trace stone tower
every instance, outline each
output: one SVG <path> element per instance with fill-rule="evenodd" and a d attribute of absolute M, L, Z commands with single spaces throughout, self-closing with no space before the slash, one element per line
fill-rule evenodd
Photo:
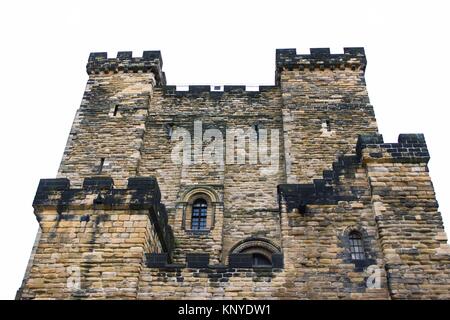
<path fill-rule="evenodd" d="M 40 227 L 23 282 L 17 294 L 17 299 L 194 299 L 403 299 L 450 298 L 450 252 L 427 166 L 429 155 L 423 134 L 400 134 L 397 143 L 385 143 L 380 135 L 365 84 L 366 57 L 363 48 L 344 48 L 344 54 L 331 54 L 329 49 L 310 49 L 310 54 L 297 54 L 295 49 L 276 50 L 275 86 L 259 86 L 259 91 L 247 91 L 245 86 L 190 86 L 185 92 L 167 84 L 160 51 L 145 51 L 142 57 L 132 57 L 132 52 L 119 52 L 116 58 L 108 58 L 106 53 L 92 53 L 87 64 L 89 79 L 69 136 L 57 177 L 40 181 L 33 204 L 34 212 Z"/>

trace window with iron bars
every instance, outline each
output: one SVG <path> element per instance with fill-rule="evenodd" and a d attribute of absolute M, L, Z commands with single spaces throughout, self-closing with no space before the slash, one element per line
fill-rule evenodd
<path fill-rule="evenodd" d="M 192 230 L 204 230 L 206 229 L 207 219 L 207 202 L 203 199 L 197 199 L 193 204 L 192 210 L 191 227 Z"/>
<path fill-rule="evenodd" d="M 352 260 L 364 260 L 366 259 L 363 242 L 361 233 L 360 233 L 356 231 L 352 231 L 349 235 L 349 239 L 351 256 Z"/>

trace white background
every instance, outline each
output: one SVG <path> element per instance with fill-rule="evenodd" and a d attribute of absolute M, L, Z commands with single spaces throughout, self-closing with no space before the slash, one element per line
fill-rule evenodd
<path fill-rule="evenodd" d="M 447 230 L 450 230 L 450 204 L 448 183 L 450 176 L 448 99 L 450 69 L 449 56 L 449 11 L 444 1 L 286 1 L 110 1 L 2 1 L 0 5 L 0 108 L 1 169 L 0 198 L 0 298 L 12 299 L 22 280 L 38 226 L 31 205 L 40 178 L 55 177 L 75 113 L 80 103 L 86 81 L 85 65 L 90 51 L 106 51 L 114 58 L 117 51 L 133 51 L 135 56 L 140 56 L 143 50 L 161 50 L 168 84 L 219 84 L 270 85 L 274 83 L 275 48 L 297 48 L 298 53 L 308 53 L 310 47 L 330 47 L 333 53 L 341 53 L 344 46 L 365 46 L 368 62 L 366 77 L 371 102 L 374 106 L 380 131 L 387 142 L 396 142 L 399 133 L 424 132 L 431 155 L 429 167 Z"/>

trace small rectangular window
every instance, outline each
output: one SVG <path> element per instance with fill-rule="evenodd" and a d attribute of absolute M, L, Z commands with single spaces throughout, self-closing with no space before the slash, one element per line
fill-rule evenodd
<path fill-rule="evenodd" d="M 115 105 L 113 113 L 113 116 L 117 116 L 119 107 L 118 105 Z"/>
<path fill-rule="evenodd" d="M 102 172 L 105 160 L 106 159 L 102 157 L 100 160 L 100 162 L 98 170 L 98 174 L 101 174 Z"/>

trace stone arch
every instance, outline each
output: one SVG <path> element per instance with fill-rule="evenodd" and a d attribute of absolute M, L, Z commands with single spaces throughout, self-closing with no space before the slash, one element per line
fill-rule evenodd
<path fill-rule="evenodd" d="M 206 226 L 205 230 L 199 230 L 203 232 L 206 232 L 214 228 L 215 221 L 215 217 L 216 205 L 219 201 L 219 198 L 216 192 L 211 188 L 204 186 L 199 187 L 193 187 L 189 189 L 182 195 L 181 200 L 183 204 L 183 210 L 182 225 L 183 229 L 187 230 L 191 230 L 192 209 L 195 201 L 201 198 L 205 200 L 207 204 L 207 211 Z"/>
<path fill-rule="evenodd" d="M 374 259 L 375 255 L 372 246 L 372 238 L 364 227 L 360 225 L 350 225 L 343 230 L 341 234 L 341 239 L 342 245 L 344 249 L 342 258 L 345 262 L 350 263 L 354 263 L 358 271 L 361 271 L 365 267 L 370 264 L 376 263 Z M 365 256 L 364 260 L 353 260 L 351 256 L 350 240 L 350 236 L 352 232 L 356 232 L 360 234 L 362 238 L 363 247 Z"/>
<path fill-rule="evenodd" d="M 360 225 L 350 225 L 345 228 L 342 234 L 343 234 L 343 236 L 348 238 L 351 232 L 359 232 L 362 236 L 364 238 L 368 238 L 369 236 L 365 228 Z"/>
<path fill-rule="evenodd" d="M 230 254 L 242 253 L 257 254 L 262 255 L 272 262 L 272 255 L 281 253 L 281 248 L 270 240 L 265 238 L 259 237 L 251 237 L 242 240 L 236 243 L 230 250 Z"/>
<path fill-rule="evenodd" d="M 205 186 L 201 186 L 197 187 L 193 187 L 184 192 L 184 193 L 181 198 L 181 202 L 184 202 L 189 203 L 193 196 L 197 195 L 198 194 L 203 194 L 207 196 L 211 202 L 219 202 L 220 200 L 218 195 L 216 191 L 209 187 Z"/>

